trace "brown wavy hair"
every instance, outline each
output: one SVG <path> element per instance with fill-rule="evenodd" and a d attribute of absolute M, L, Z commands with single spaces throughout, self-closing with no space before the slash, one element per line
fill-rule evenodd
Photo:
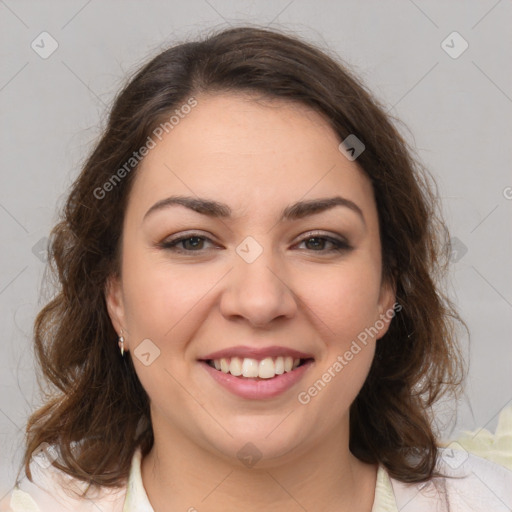
<path fill-rule="evenodd" d="M 93 486 L 121 486 L 129 473 L 131 458 L 138 445 L 145 456 L 153 444 L 148 395 L 140 384 L 129 353 L 120 358 L 116 334 L 106 309 L 105 290 L 108 276 L 120 273 L 120 242 L 124 214 L 136 166 L 101 199 L 98 192 L 145 142 L 152 131 L 190 98 L 204 92 L 248 93 L 296 102 L 311 107 L 324 116 L 341 141 L 353 133 L 364 143 L 366 149 L 356 160 L 371 181 L 377 205 L 381 235 L 383 276 L 394 284 L 401 309 L 378 344 L 367 380 L 350 409 L 350 449 L 361 461 L 383 464 L 394 478 L 406 482 L 421 482 L 434 476 L 438 446 L 431 413 L 433 404 L 447 392 L 457 394 L 465 376 L 465 365 L 457 339 L 457 324 L 465 325 L 438 285 L 447 268 L 449 248 L 446 225 L 442 222 L 435 184 L 382 106 L 351 70 L 326 52 L 283 32 L 248 26 L 214 32 L 200 40 L 176 45 L 158 54 L 135 74 L 115 99 L 104 132 L 72 186 L 59 221 L 50 234 L 48 271 L 56 279 L 57 293 L 38 314 L 34 324 L 35 353 L 44 379 L 48 384 L 44 405 L 33 413 L 28 420 L 23 468 L 31 481 L 30 462 L 35 449 L 44 442 L 57 448 L 59 456 L 52 465 Z"/>

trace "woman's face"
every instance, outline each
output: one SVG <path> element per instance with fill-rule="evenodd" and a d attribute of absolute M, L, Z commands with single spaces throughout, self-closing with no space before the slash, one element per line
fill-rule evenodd
<path fill-rule="evenodd" d="M 387 329 L 394 300 L 392 289 L 382 284 L 381 251 L 376 207 L 370 182 L 354 161 L 350 161 L 338 150 L 339 141 L 323 117 L 303 106 L 278 101 L 258 103 L 242 95 L 221 94 L 197 96 L 197 105 L 150 150 L 140 166 L 127 205 L 122 238 L 122 277 L 107 288 L 107 305 L 116 331 L 124 330 L 125 349 L 130 351 L 139 378 L 150 398 L 155 438 L 164 435 L 190 442 L 224 458 L 262 454 L 262 461 L 311 449 L 323 441 L 348 432 L 348 410 L 364 382 L 370 368 L 376 341 Z M 307 363 L 291 371 L 283 371 L 287 356 Z M 209 365 L 205 360 L 225 355 L 221 371 Z M 175 196 L 188 199 L 190 206 L 162 201 Z M 310 207 L 317 201 L 335 198 L 330 207 Z"/>

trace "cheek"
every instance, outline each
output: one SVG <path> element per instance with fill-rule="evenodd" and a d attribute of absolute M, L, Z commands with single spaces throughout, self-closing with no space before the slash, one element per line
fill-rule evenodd
<path fill-rule="evenodd" d="M 350 271 L 341 269 L 319 284 L 314 293 L 310 293 L 308 307 L 319 317 L 316 323 L 317 331 L 322 340 L 323 352 L 309 382 L 306 382 L 297 398 L 300 404 L 307 405 L 313 414 L 324 415 L 326 407 L 330 412 L 325 426 L 334 426 L 340 417 L 344 415 L 364 384 L 368 374 L 374 357 L 376 341 L 371 335 L 371 328 L 378 317 L 378 299 L 380 287 L 380 274 L 366 267 L 366 272 L 356 272 L 351 265 Z"/>
<path fill-rule="evenodd" d="M 205 270 L 193 265 L 172 265 L 165 261 L 157 261 L 147 255 L 139 254 L 134 252 L 127 257 L 123 269 L 125 273 L 124 281 L 125 301 L 127 317 L 132 326 L 132 333 L 136 339 L 152 338 L 162 347 L 171 345 L 173 348 L 179 346 L 180 333 L 186 334 L 192 327 L 194 317 L 201 308 L 201 301 L 208 301 L 208 293 L 222 276 L 223 272 L 214 268 Z M 172 345 L 168 340 L 173 340 Z"/>
<path fill-rule="evenodd" d="M 310 294 L 310 306 L 321 318 L 324 328 L 322 332 L 325 350 L 309 388 L 304 390 L 303 402 L 315 402 L 314 408 L 328 406 L 332 413 L 332 421 L 344 414 L 357 395 L 366 380 L 374 355 L 376 340 L 372 335 L 372 328 L 378 318 L 378 302 L 380 290 L 380 267 L 369 254 L 336 269 L 322 279 L 314 294 Z"/>
<path fill-rule="evenodd" d="M 358 261 L 352 263 L 328 269 L 324 272 L 302 277 L 300 286 L 302 291 L 301 296 L 311 312 L 323 323 L 329 338 L 336 343 L 343 343 L 374 323 L 378 312 L 378 302 L 380 290 L 380 269 L 363 260 Z"/>

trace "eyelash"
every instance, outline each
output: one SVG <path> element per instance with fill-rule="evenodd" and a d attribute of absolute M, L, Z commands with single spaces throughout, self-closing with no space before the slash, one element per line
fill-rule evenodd
<path fill-rule="evenodd" d="M 314 234 L 309 234 L 298 242 L 298 244 L 312 240 L 322 240 L 331 243 L 334 247 L 329 250 L 312 250 L 312 252 L 323 253 L 337 253 L 346 252 L 354 248 L 345 241 L 334 238 L 313 233 Z M 197 239 L 211 241 L 208 237 L 203 236 L 197 233 L 191 233 L 191 234 L 162 242 L 158 244 L 160 248 L 174 252 L 185 254 L 200 253 L 205 251 L 201 250 L 187 250 L 182 248 L 178 248 L 178 245 L 183 242 L 192 239 Z"/>

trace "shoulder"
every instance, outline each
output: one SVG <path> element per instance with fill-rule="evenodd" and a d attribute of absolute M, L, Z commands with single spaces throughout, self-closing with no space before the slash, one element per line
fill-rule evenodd
<path fill-rule="evenodd" d="M 466 432 L 454 442 L 439 450 L 437 470 L 442 476 L 433 478 L 427 482 L 416 484 L 408 484 L 390 479 L 396 499 L 398 509 L 402 512 L 444 511 L 457 512 L 495 512 L 512 510 L 512 405 L 501 411 L 496 432 L 493 434 L 484 429 L 473 432 Z"/>
<path fill-rule="evenodd" d="M 97 511 L 108 512 L 122 512 L 126 491 L 126 487 L 114 489 L 110 488 L 92 489 L 83 498 L 79 495 L 87 488 L 85 483 L 66 474 L 50 464 L 42 464 L 33 460 L 30 467 L 32 473 L 33 481 L 29 480 L 26 476 L 20 481 L 13 488 L 0 502 L 0 512 L 58 512 L 71 510 L 81 512 Z"/>
<path fill-rule="evenodd" d="M 437 470 L 442 476 L 435 477 L 426 482 L 410 484 L 391 479 L 391 483 L 396 500 L 397 508 L 402 512 L 429 512 L 433 510 L 441 512 L 493 512 L 510 511 L 512 507 L 512 471 L 493 462 L 465 451 L 452 448 L 440 448 Z"/>

